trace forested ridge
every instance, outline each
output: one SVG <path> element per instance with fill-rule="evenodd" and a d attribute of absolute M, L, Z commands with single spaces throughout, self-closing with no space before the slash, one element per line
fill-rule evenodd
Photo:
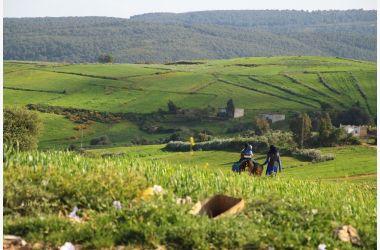
<path fill-rule="evenodd" d="M 131 62 L 135 63 L 150 62 L 170 62 L 180 60 L 209 59 L 256 56 L 301 55 L 310 55 L 333 56 L 376 61 L 376 11 L 355 10 L 341 11 L 317 11 L 309 12 L 305 11 L 249 10 L 240 11 L 207 11 L 176 14 L 170 13 L 158 13 L 138 15 L 128 19 L 104 17 L 12 18 L 4 18 L 4 60 L 32 60 L 78 62 L 96 62 L 100 54 L 109 53 L 113 55 L 115 62 Z"/>

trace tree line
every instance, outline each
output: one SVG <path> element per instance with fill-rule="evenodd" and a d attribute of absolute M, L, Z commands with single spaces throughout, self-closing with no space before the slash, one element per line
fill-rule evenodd
<path fill-rule="evenodd" d="M 4 60 L 31 60 L 77 62 L 97 62 L 100 56 L 112 54 L 114 62 L 148 63 L 153 62 L 165 63 L 181 60 L 204 59 L 219 59 L 237 57 L 260 56 L 295 55 L 310 55 L 333 56 L 376 61 L 376 11 L 350 10 L 352 11 L 323 11 L 319 12 L 291 11 L 219 11 L 188 13 L 175 15 L 169 14 L 154 14 L 138 16 L 128 19 L 100 17 L 23 18 L 4 18 Z"/>

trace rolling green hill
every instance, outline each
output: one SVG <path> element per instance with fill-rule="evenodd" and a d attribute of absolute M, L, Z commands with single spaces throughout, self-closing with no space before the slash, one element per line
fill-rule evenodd
<path fill-rule="evenodd" d="M 169 13 L 139 15 L 128 19 L 101 17 L 22 18 L 4 18 L 4 59 L 9 60 L 28 60 L 74 62 L 96 62 L 101 53 L 112 53 L 116 63 L 131 63 L 151 62 L 162 63 L 180 60 L 215 59 L 224 59 L 238 57 L 294 55 L 306 55 L 335 56 L 376 61 L 376 11 L 353 10 L 343 11 L 295 11 L 285 10 L 281 11 L 271 10 L 243 10 L 241 11 L 217 11 L 195 12 L 177 14 Z"/>
<path fill-rule="evenodd" d="M 4 65 L 4 106 L 34 104 L 61 109 L 72 108 L 76 112 L 81 109 L 114 114 L 128 114 L 126 118 L 115 122 L 104 122 L 95 118 L 84 132 L 83 144 L 87 145 L 91 138 L 107 134 L 115 145 L 121 145 L 129 143 L 134 139 L 160 140 L 169 136 L 173 129 L 197 129 L 201 131 L 206 129 L 216 135 L 223 135 L 228 127 L 233 125 L 235 121 L 215 119 L 199 119 L 185 120 L 179 116 L 157 113 L 158 109 L 167 110 L 167 104 L 170 99 L 179 107 L 185 109 L 224 108 L 228 99 L 233 98 L 236 107 L 245 109 L 245 117 L 237 120 L 242 121 L 252 121 L 255 114 L 266 112 L 280 112 L 289 115 L 302 111 L 321 110 L 321 105 L 328 104 L 338 110 L 346 109 L 358 101 L 372 116 L 376 115 L 376 63 L 351 60 L 342 58 L 293 56 L 283 57 L 239 58 L 227 60 L 217 60 L 185 62 L 172 64 L 76 64 L 6 61 Z M 81 140 L 81 132 L 73 129 L 79 124 L 63 118 L 61 111 L 55 114 L 46 113 L 42 116 L 45 126 L 40 146 L 44 148 L 49 147 L 65 147 L 71 143 L 79 144 Z M 167 129 L 157 133 L 139 129 L 142 117 L 152 117 L 156 114 L 147 126 L 153 127 L 159 126 Z M 63 133 L 51 133 L 59 129 Z"/>

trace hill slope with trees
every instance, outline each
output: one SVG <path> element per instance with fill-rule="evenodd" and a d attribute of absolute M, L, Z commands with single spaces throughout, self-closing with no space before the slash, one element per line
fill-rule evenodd
<path fill-rule="evenodd" d="M 376 11 L 353 10 L 345 11 L 316 11 L 312 12 L 298 11 L 254 10 L 256 11 L 211 11 L 176 14 L 169 13 L 147 14 L 132 17 L 128 19 L 103 17 L 15 18 L 4 18 L 4 60 L 32 60 L 78 62 L 94 62 L 98 61 L 99 56 L 105 53 L 113 55 L 114 62 L 131 62 L 135 63 L 150 62 L 170 62 L 179 60 L 214 59 L 255 56 L 298 55 L 309 55 L 332 56 L 376 61 Z"/>

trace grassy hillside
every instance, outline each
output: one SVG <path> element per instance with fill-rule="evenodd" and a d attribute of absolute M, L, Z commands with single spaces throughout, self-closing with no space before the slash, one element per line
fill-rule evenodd
<path fill-rule="evenodd" d="M 266 177 L 254 178 L 245 174 L 240 175 L 213 167 L 236 159 L 236 155 L 212 152 L 196 152 L 192 155 L 159 153 L 159 146 L 116 149 L 125 151 L 127 156 L 102 159 L 64 152 L 36 152 L 20 153 L 6 150 L 4 169 L 4 233 L 22 236 L 30 243 L 42 240 L 48 246 L 60 246 L 68 241 L 86 248 L 98 248 L 124 246 L 131 248 L 155 249 L 163 246 L 167 249 L 316 249 L 319 244 L 325 244 L 327 248 L 358 249 L 349 243 L 338 241 L 333 232 L 340 226 L 349 224 L 358 229 L 362 242 L 361 249 L 374 249 L 376 245 L 376 185 L 367 182 L 361 183 L 346 181 L 333 182 L 316 180 L 344 175 L 343 170 L 347 175 L 376 172 L 376 151 L 370 148 L 352 147 L 326 150 L 336 152 L 338 165 L 333 166 L 329 163 L 309 164 L 285 169 L 283 173 L 275 178 Z M 220 193 L 245 199 L 245 208 L 240 214 L 215 220 L 202 216 L 194 216 L 188 213 L 194 203 L 207 197 Z M 154 185 L 161 185 L 164 191 L 157 194 L 142 191 Z M 178 205 L 176 200 L 190 195 L 193 204 Z M 67 217 L 76 205 L 79 209 L 76 221 Z M 197 164 L 210 163 L 208 167 L 197 167 L 190 158 L 197 159 Z M 284 166 L 289 166 L 295 160 L 284 158 Z M 122 202 L 120 209 L 113 205 L 114 200 Z M 345 157 L 356 160 L 349 162 Z"/>
<path fill-rule="evenodd" d="M 325 11 L 267 10 L 242 10 L 240 11 L 213 11 L 182 13 L 181 14 L 165 13 L 150 14 L 135 16 L 129 19 L 101 17 L 20 18 L 4 18 L 4 59 L 9 60 L 34 60 L 72 62 L 96 62 L 101 53 L 112 53 L 116 62 L 129 63 L 153 62 L 161 63 L 179 60 L 224 59 L 237 57 L 303 55 L 335 56 L 376 61 L 376 10 Z"/>
<path fill-rule="evenodd" d="M 339 110 L 349 107 L 358 101 L 371 115 L 376 115 L 376 64 L 370 62 L 324 57 L 263 57 L 261 58 L 242 58 L 227 60 L 198 61 L 194 64 L 173 64 L 169 65 L 155 64 L 70 64 L 6 61 L 4 65 L 4 106 L 34 104 L 108 112 L 117 112 L 139 114 L 148 114 L 159 109 L 167 110 L 167 104 L 170 99 L 178 106 L 185 109 L 213 107 L 217 109 L 225 106 L 228 99 L 233 98 L 236 107 L 245 109 L 246 116 L 240 120 L 252 121 L 255 114 L 263 112 L 281 112 L 289 115 L 297 111 L 320 110 L 322 105 L 327 103 Z M 129 119 L 114 123 L 105 123 L 93 121 L 83 134 L 83 142 L 87 144 L 95 136 L 108 135 L 117 146 L 129 143 L 132 139 L 145 138 L 155 140 L 168 137 L 170 132 L 152 133 L 139 130 L 135 121 Z M 72 143 L 79 144 L 82 136 L 73 128 L 78 125 L 66 119 L 62 127 L 58 121 L 64 120 L 62 115 L 45 114 L 42 118 L 45 125 L 40 145 L 44 148 L 53 147 L 64 147 Z M 154 122 L 157 125 L 169 128 L 207 129 L 216 135 L 223 135 L 228 127 L 233 125 L 235 121 L 202 120 L 198 121 L 186 121 L 167 115 Z M 62 133 L 51 133 L 59 128 Z"/>

